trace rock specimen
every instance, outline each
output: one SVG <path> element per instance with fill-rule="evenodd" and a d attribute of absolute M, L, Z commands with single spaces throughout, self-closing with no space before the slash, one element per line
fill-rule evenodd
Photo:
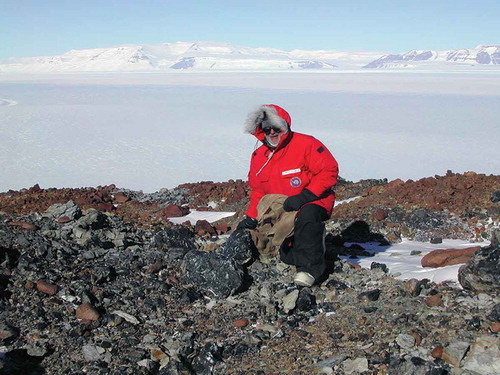
<path fill-rule="evenodd" d="M 188 281 L 196 285 L 201 289 L 206 292 L 206 294 L 224 298 L 229 296 L 239 290 L 243 284 L 243 270 L 231 259 L 227 259 L 219 254 L 196 250 L 192 250 L 185 255 L 183 265 L 185 272 L 185 276 Z"/>

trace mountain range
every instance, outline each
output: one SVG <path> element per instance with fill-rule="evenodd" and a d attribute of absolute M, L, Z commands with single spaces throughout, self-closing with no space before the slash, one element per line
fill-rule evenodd
<path fill-rule="evenodd" d="M 481 45 L 471 49 L 447 50 L 438 51 L 432 50 L 414 50 L 401 54 L 389 54 L 381 52 L 322 50 L 298 50 L 286 51 L 273 48 L 263 48 L 241 47 L 221 42 L 177 42 L 172 43 L 129 45 L 93 49 L 71 50 L 61 55 L 55 56 L 13 58 L 0 62 L 0 73 L 49 73 L 72 72 L 108 72 L 201 71 L 295 71 L 381 69 L 399 69 L 410 70 L 415 69 L 448 70 L 484 68 L 491 69 L 500 69 L 500 45 Z"/>

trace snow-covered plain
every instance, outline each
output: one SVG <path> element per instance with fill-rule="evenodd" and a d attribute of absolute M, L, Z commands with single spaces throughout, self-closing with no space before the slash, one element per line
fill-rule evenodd
<path fill-rule="evenodd" d="M 23 188 L 39 183 L 41 187 L 74 187 L 110 184 L 148 192 L 174 187 L 181 183 L 206 180 L 221 181 L 246 177 L 250 155 L 255 145 L 255 138 L 241 131 L 248 112 L 263 103 L 277 103 L 289 111 L 296 131 L 314 135 L 328 146 L 339 162 L 341 176 L 351 180 L 370 178 L 413 179 L 446 173 L 449 168 L 455 172 L 472 171 L 499 174 L 498 158 L 500 103 L 500 73 L 471 74 L 401 73 L 282 73 L 142 74 L 45 75 L 0 75 L 0 140 L 0 191 Z"/>

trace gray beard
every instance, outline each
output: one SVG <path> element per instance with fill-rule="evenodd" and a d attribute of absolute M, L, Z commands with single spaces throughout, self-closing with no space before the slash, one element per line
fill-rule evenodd
<path fill-rule="evenodd" d="M 280 138 L 276 144 L 273 144 L 267 136 L 266 137 L 266 141 L 268 145 L 272 147 L 276 147 L 279 143 L 279 141 L 281 138 L 280 136 Z"/>

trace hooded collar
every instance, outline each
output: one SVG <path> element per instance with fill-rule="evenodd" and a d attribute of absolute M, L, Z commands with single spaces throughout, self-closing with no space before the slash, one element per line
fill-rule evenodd
<path fill-rule="evenodd" d="M 287 144 L 291 138 L 292 134 L 291 129 L 291 118 L 287 111 L 276 105 L 270 104 L 268 105 L 263 105 L 258 108 L 249 114 L 245 123 L 245 132 L 252 134 L 264 144 L 268 147 L 276 150 Z M 276 147 L 271 147 L 265 140 L 265 135 L 262 129 L 262 121 L 265 121 L 287 133 L 283 133 L 279 143 Z"/>

